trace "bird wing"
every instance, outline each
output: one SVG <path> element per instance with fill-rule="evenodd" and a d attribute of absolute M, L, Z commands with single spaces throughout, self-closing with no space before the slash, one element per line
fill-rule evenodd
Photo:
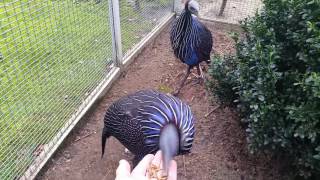
<path fill-rule="evenodd" d="M 141 149 L 143 149 L 144 141 L 144 136 L 141 130 L 141 126 L 138 114 L 136 110 L 137 107 L 141 106 L 141 103 L 136 102 L 134 99 L 129 96 L 120 99 L 112 104 L 109 108 L 105 116 L 105 126 L 107 129 L 108 133 L 116 138 L 129 150 L 136 155 L 141 153 Z"/>
<path fill-rule="evenodd" d="M 210 56 L 212 49 L 213 44 L 213 40 L 211 32 L 205 25 L 198 20 L 196 19 L 199 29 L 199 34 L 200 42 L 197 48 L 197 52 L 199 59 L 200 62 L 210 60 Z"/>
<path fill-rule="evenodd" d="M 124 144 L 126 144 L 128 149 L 132 152 L 137 155 L 144 155 L 148 153 L 154 153 L 158 150 L 159 146 L 159 142 L 160 130 L 166 120 L 166 114 L 160 110 L 159 103 L 159 93 L 155 91 L 151 90 L 142 90 L 128 96 L 117 101 L 114 105 L 113 111 L 117 114 L 119 132 L 120 136 L 119 140 Z"/>

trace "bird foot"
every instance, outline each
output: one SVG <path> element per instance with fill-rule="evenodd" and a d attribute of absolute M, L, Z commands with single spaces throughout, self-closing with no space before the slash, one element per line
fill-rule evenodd
<path fill-rule="evenodd" d="M 199 76 L 199 77 L 195 79 L 193 84 L 191 85 L 193 86 L 200 85 L 198 84 L 202 85 L 204 83 L 205 79 Z"/>
<path fill-rule="evenodd" d="M 197 78 L 201 77 L 200 76 L 194 73 L 192 73 L 190 74 Z"/>

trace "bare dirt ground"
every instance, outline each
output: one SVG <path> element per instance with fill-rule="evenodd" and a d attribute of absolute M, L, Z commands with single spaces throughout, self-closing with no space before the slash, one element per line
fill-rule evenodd
<path fill-rule="evenodd" d="M 179 83 L 185 71 L 186 66 L 174 58 L 169 42 L 169 28 L 166 28 L 153 43 L 146 48 L 129 68 L 114 85 L 106 95 L 86 117 L 82 121 L 81 123 L 67 139 L 62 147 L 58 151 L 36 179 L 65 180 L 112 180 L 115 176 L 115 170 L 118 165 L 119 160 L 123 158 L 129 160 L 133 157 L 124 151 L 124 147 L 115 139 L 111 138 L 107 141 L 106 154 L 101 160 L 101 146 L 100 139 L 104 114 L 109 105 L 120 97 L 138 90 L 151 88 L 154 89 L 167 90 L 174 89 Z M 275 165 L 271 163 L 264 157 L 258 157 L 250 155 L 247 149 L 244 131 L 241 127 L 235 110 L 227 107 L 220 107 L 210 114 L 206 116 L 211 110 L 218 106 L 217 102 L 209 96 L 205 89 L 204 85 L 194 84 L 195 77 L 191 76 L 186 85 L 179 96 L 182 100 L 187 102 L 191 107 L 196 119 L 196 133 L 195 140 L 192 151 L 190 155 L 176 157 L 178 164 L 178 179 L 187 180 L 193 179 L 200 180 L 254 180 L 281 179 Z M 232 41 L 227 36 L 226 31 L 216 26 L 211 24 L 207 26 L 213 31 L 214 39 L 214 53 L 220 53 L 233 51 Z"/>

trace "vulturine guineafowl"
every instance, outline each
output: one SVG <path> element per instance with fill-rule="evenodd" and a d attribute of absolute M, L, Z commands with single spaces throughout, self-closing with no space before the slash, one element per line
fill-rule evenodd
<path fill-rule="evenodd" d="M 197 18 L 199 10 L 199 4 L 194 0 L 182 0 L 185 4 L 184 3 L 185 8 L 180 15 L 173 24 L 170 34 L 171 45 L 173 49 L 175 56 L 179 59 L 184 63 L 188 65 L 187 72 L 180 85 L 174 93 L 174 96 L 178 94 L 183 86 L 193 67 L 197 67 L 197 70 L 200 77 L 204 78 L 200 64 L 203 60 L 208 64 L 210 63 L 210 54 L 212 49 L 213 43 L 212 34 L 201 21 Z"/>
<path fill-rule="evenodd" d="M 171 159 L 175 156 L 189 153 L 192 147 L 193 140 L 195 131 L 193 115 L 189 106 L 177 98 L 171 95 L 152 90 L 142 90 L 119 99 L 108 108 L 104 118 L 104 126 L 102 136 L 102 155 L 103 157 L 106 141 L 106 139 L 112 136 L 119 140 L 127 149 L 135 155 L 133 161 L 134 167 L 146 155 L 150 153 L 155 154 L 160 149 L 163 153 L 164 168 L 167 168 Z"/>

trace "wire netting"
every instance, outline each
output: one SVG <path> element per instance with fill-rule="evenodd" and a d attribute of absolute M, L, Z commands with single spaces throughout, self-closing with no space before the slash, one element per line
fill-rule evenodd
<path fill-rule="evenodd" d="M 6 0 L 0 2 L 0 25 L 1 29 L 0 40 L 0 119 L 0 179 L 12 179 L 20 177 L 32 163 L 35 158 L 41 153 L 48 144 L 58 132 L 62 134 L 61 130 L 78 109 L 83 102 L 88 97 L 104 78 L 108 72 L 108 68 L 112 63 L 111 58 L 112 54 L 111 39 L 107 1 L 100 2 L 92 1 L 52 0 Z"/>
<path fill-rule="evenodd" d="M 120 0 L 120 11 L 121 23 L 122 49 L 124 57 L 130 54 L 135 47 L 135 45 L 147 35 L 157 25 L 167 16 L 171 14 L 173 10 L 173 0 Z"/>
<path fill-rule="evenodd" d="M 34 161 L 45 159 L 50 149 L 56 144 L 83 109 L 88 105 L 89 101 L 107 79 L 110 72 L 115 65 L 113 59 L 112 34 L 109 16 L 109 5 L 107 0 L 5 0 L 0 2 L 0 109 L 0 179 L 14 179 L 19 178 L 32 168 L 36 169 L 38 164 Z M 144 37 L 162 21 L 164 17 L 172 12 L 173 0 L 120 0 L 120 14 L 122 45 L 122 50 L 125 55 L 129 54 Z"/>
<path fill-rule="evenodd" d="M 200 7 L 200 11 L 199 14 L 201 18 L 222 22 L 230 24 L 239 24 L 239 21 L 241 21 L 248 17 L 253 16 L 257 10 L 259 10 L 262 6 L 263 5 L 262 0 L 195 0 L 199 3 Z M 180 0 L 176 0 L 177 8 L 177 12 L 181 11 L 184 7 Z"/>

